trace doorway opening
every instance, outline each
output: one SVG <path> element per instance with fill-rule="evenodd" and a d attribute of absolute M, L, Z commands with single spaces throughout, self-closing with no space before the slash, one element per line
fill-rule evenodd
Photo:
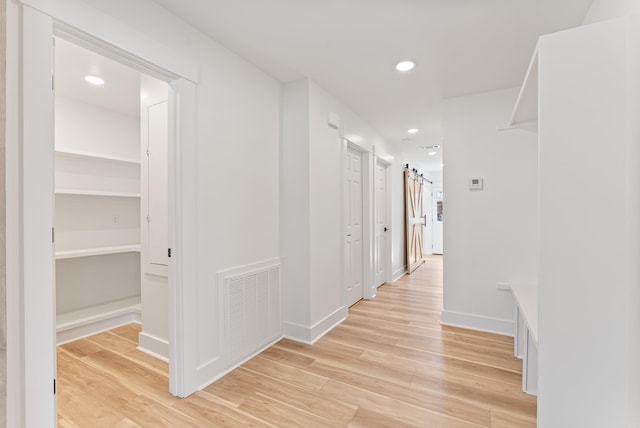
<path fill-rule="evenodd" d="M 54 112 L 54 136 L 55 165 L 54 194 L 56 343 L 60 345 L 92 335 L 95 355 L 102 355 L 113 349 L 115 336 L 103 332 L 115 329 L 128 341 L 134 341 L 138 350 L 164 361 L 169 362 L 169 337 L 168 182 L 168 109 L 169 87 L 167 83 L 59 37 L 55 37 Z M 87 357 L 87 350 L 75 355 L 71 345 L 62 357 L 65 361 Z M 166 391 L 169 390 L 167 365 Z M 121 327 L 131 323 L 139 326 Z"/>

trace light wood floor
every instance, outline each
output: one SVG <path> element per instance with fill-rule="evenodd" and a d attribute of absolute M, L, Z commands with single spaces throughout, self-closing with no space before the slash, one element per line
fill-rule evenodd
<path fill-rule="evenodd" d="M 134 324 L 58 347 L 58 402 L 60 427 L 291 427 L 532 427 L 536 426 L 536 399 L 521 392 L 521 362 L 513 357 L 512 338 L 440 326 L 442 267 L 441 257 L 430 257 L 427 264 L 410 276 L 379 288 L 376 300 L 359 302 L 351 308 L 348 319 L 312 346 L 283 340 L 215 383 L 186 399 L 178 399 L 168 394 L 168 365 L 135 350 L 139 325 Z"/>

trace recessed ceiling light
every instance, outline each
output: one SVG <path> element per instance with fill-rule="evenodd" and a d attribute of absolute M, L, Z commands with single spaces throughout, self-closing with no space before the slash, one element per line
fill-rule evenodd
<path fill-rule="evenodd" d="M 438 153 L 434 150 L 432 150 L 427 153 L 429 156 L 433 156 L 437 154 Z"/>
<path fill-rule="evenodd" d="M 410 134 L 415 134 L 419 132 L 419 129 L 416 128 L 412 128 L 407 131 Z"/>
<path fill-rule="evenodd" d="M 415 67 L 415 63 L 412 61 L 401 61 L 403 62 L 399 62 L 396 66 L 396 69 L 399 71 L 407 71 L 411 70 Z"/>
<path fill-rule="evenodd" d="M 89 83 L 93 85 L 99 86 L 104 84 L 105 83 L 104 79 L 94 75 L 86 75 L 85 78 L 85 80 Z"/>

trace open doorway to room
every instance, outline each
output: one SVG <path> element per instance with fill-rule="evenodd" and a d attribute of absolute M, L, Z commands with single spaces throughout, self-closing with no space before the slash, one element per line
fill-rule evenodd
<path fill-rule="evenodd" d="M 84 425 L 81 409 L 85 406 L 94 406 L 110 395 L 96 388 L 82 390 L 81 385 L 89 385 L 94 377 L 117 377 L 125 384 L 127 377 L 136 375 L 140 366 L 152 368 L 166 395 L 169 389 L 169 313 L 168 210 L 168 84 L 57 36 L 54 49 L 55 65 L 54 83 L 55 173 L 55 293 L 59 418 L 76 425 Z M 90 336 L 80 344 L 74 341 Z"/>
<path fill-rule="evenodd" d="M 406 226 L 405 230 L 407 270 L 409 274 L 426 262 L 436 259 L 426 256 L 443 256 L 443 237 L 444 208 L 443 177 L 442 170 L 428 170 L 424 172 L 405 164 L 404 174 L 405 192 L 405 204 Z"/>

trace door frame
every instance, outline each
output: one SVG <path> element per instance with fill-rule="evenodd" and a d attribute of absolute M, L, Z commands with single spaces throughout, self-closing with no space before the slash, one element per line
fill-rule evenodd
<path fill-rule="evenodd" d="M 375 183 L 375 173 L 376 169 L 375 166 L 379 163 L 385 166 L 385 185 L 386 189 L 385 196 L 385 214 L 388 224 L 387 226 L 389 233 L 388 237 L 385 241 L 386 250 L 385 269 L 385 274 L 383 279 L 384 283 L 393 281 L 392 262 L 392 247 L 393 230 L 391 226 L 392 222 L 391 195 L 391 166 L 392 164 L 382 157 L 375 155 L 374 158 L 374 166 L 373 170 L 374 175 L 372 183 Z M 374 215 L 373 228 L 376 226 L 375 208 L 373 211 Z M 376 207 L 375 192 L 375 188 L 374 190 L 374 195 L 373 206 Z M 374 294 L 375 296 L 375 291 L 381 284 L 375 286 Z M 375 271 L 373 277 L 375 280 Z M 373 232 L 375 236 L 375 228 Z"/>
<path fill-rule="evenodd" d="M 375 287 L 373 287 L 372 240 L 372 212 L 371 208 L 372 198 L 372 184 L 373 180 L 372 161 L 373 157 L 370 150 L 351 141 L 346 138 L 342 138 L 341 164 L 342 168 L 341 173 L 341 201 L 340 201 L 342 224 L 341 231 L 341 250 L 342 256 L 341 260 L 342 270 L 343 306 L 348 308 L 347 299 L 347 283 L 345 261 L 345 251 L 344 238 L 346 235 L 346 228 L 344 222 L 344 206 L 345 196 L 344 192 L 345 166 L 344 164 L 347 151 L 350 148 L 361 153 L 362 157 L 362 182 L 363 206 L 362 235 L 363 263 L 363 299 L 370 299 L 375 297 Z"/>
<path fill-rule="evenodd" d="M 105 14 L 84 4 L 66 0 L 22 0 L 20 4 L 20 88 L 18 98 L 20 104 L 18 137 L 20 150 L 18 174 L 7 177 L 7 184 L 21 202 L 12 215 L 8 216 L 8 228 L 19 230 L 16 245 L 19 251 L 12 276 L 18 280 L 21 291 L 10 296 L 15 307 L 7 316 L 8 332 L 20 346 L 8 360 L 12 374 L 8 395 L 13 395 L 13 406 L 7 409 L 8 419 L 26 427 L 57 426 L 56 401 L 52 385 L 56 377 L 55 332 L 55 299 L 53 269 L 54 260 L 52 234 L 54 212 L 53 199 L 54 147 L 54 94 L 52 89 L 53 37 L 59 36 L 168 82 L 170 87 L 169 107 L 169 240 L 173 255 L 170 264 L 169 286 L 170 392 L 174 395 L 184 397 L 197 390 L 197 338 L 188 331 L 197 331 L 197 313 L 186 308 L 197 308 L 196 233 L 197 154 L 196 149 L 196 106 L 197 64 Z"/>

